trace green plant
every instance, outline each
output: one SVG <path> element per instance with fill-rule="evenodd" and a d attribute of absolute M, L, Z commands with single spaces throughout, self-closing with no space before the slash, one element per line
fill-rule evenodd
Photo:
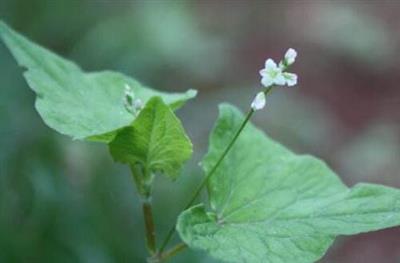
<path fill-rule="evenodd" d="M 192 89 L 184 93 L 164 93 L 145 87 L 133 79 L 122 74 L 110 71 L 94 73 L 84 73 L 78 66 L 31 42 L 0 21 L 0 36 L 21 66 L 28 70 L 23 73 L 29 85 L 37 95 L 35 106 L 45 123 L 60 133 L 82 140 L 107 144 L 114 160 L 129 165 L 138 192 L 141 197 L 146 230 L 146 239 L 150 262 L 164 262 L 187 247 L 205 250 L 216 258 L 230 262 L 313 262 L 322 257 L 337 235 L 350 235 L 400 225 L 400 191 L 393 188 L 370 184 L 359 184 L 350 189 L 321 161 L 313 157 L 297 155 L 272 140 L 249 122 L 253 114 L 264 107 L 266 98 L 275 87 L 286 85 L 291 86 L 297 84 L 297 75 L 285 72 L 295 59 L 297 53 L 290 48 L 279 65 L 269 58 L 264 69 L 260 72 L 265 89 L 257 94 L 246 116 L 233 106 L 225 104 L 220 105 L 220 114 L 210 137 L 209 150 L 202 162 L 205 177 L 177 219 L 177 224 L 171 230 L 159 247 L 156 243 L 156 234 L 152 213 L 152 186 L 155 175 L 162 175 L 174 180 L 179 176 L 181 168 L 192 152 L 192 145 L 179 120 L 173 112 L 197 94 Z M 207 186 L 210 203 L 194 205 L 198 195 Z M 166 250 L 175 228 L 184 242 Z"/>

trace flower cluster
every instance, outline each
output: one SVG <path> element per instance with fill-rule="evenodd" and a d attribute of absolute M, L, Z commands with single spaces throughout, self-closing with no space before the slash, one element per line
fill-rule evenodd
<path fill-rule="evenodd" d="M 124 105 L 127 110 L 128 111 L 134 115 L 137 115 L 139 112 L 143 107 L 143 103 L 141 99 L 137 98 L 135 100 L 135 95 L 131 87 L 127 84 L 125 84 L 124 99 Z"/>
<path fill-rule="evenodd" d="M 273 85 L 282 86 L 286 85 L 290 87 L 297 84 L 297 75 L 293 73 L 285 72 L 289 66 L 294 63 L 298 52 L 291 48 L 286 51 L 284 58 L 279 64 L 276 64 L 274 60 L 269 58 L 265 62 L 265 67 L 260 70 L 261 80 L 262 85 L 268 88 Z M 259 110 L 265 107 L 265 92 L 261 92 L 257 94 L 252 103 L 251 106 L 253 110 Z"/>

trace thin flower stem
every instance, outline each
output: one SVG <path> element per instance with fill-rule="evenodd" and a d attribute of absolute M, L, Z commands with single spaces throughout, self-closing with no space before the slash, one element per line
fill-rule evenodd
<path fill-rule="evenodd" d="M 156 254 L 157 250 L 156 245 L 156 238 L 155 229 L 152 211 L 152 205 L 150 200 L 143 200 L 142 203 L 142 208 L 144 217 L 146 234 L 147 247 L 151 255 L 152 255 Z"/>
<path fill-rule="evenodd" d="M 234 144 L 244 128 L 252 116 L 254 111 L 251 107 L 244 120 L 235 134 L 232 139 L 219 158 L 208 174 L 205 176 L 195 192 L 192 197 L 183 210 L 185 210 L 192 206 L 195 201 L 203 189 L 206 185 L 208 181 L 213 175 Z M 162 253 L 169 242 L 173 236 L 175 229 L 175 225 L 170 228 L 170 229 L 165 239 L 160 248 L 159 253 Z M 266 96 L 272 91 L 273 85 L 263 90 Z"/>

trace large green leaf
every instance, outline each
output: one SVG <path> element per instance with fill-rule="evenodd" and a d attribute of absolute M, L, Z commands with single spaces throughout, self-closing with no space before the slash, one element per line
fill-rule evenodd
<path fill-rule="evenodd" d="M 179 120 L 168 106 L 158 96 L 149 101 L 131 126 L 124 128 L 118 132 L 114 139 L 110 144 L 110 150 L 114 160 L 124 163 L 130 164 L 132 166 L 138 163 L 142 165 L 145 175 L 159 171 L 171 179 L 175 179 L 178 175 L 184 161 L 188 160 L 192 153 L 192 145 L 190 140 L 187 136 Z"/>
<path fill-rule="evenodd" d="M 139 98 L 144 102 L 155 96 L 160 96 L 173 108 L 177 108 L 196 95 L 195 90 L 190 90 L 185 93 L 163 93 L 145 87 L 133 79 L 122 74 L 110 71 L 91 73 L 85 73 L 75 64 L 37 45 L 11 29 L 4 23 L 0 21 L 0 36 L 19 64 L 28 69 L 23 75 L 32 89 L 37 95 L 35 106 L 45 123 L 52 128 L 63 134 L 69 135 L 76 139 L 90 139 L 107 142 L 113 138 L 114 131 L 129 124 L 134 120 L 134 116 L 125 109 L 123 101 L 124 95 L 124 88 L 126 84 L 130 85 L 137 98 Z"/>
<path fill-rule="evenodd" d="M 314 262 L 322 256 L 333 241 L 335 236 L 342 234 L 348 235 L 400 225 L 400 191 L 392 188 L 377 185 L 359 184 L 349 190 L 323 162 L 313 157 L 296 155 L 270 139 L 250 123 L 245 129 L 214 175 L 210 180 L 208 185 L 210 205 L 210 212 L 202 205 L 197 205 L 183 212 L 179 218 L 177 228 L 182 238 L 190 247 L 205 250 L 215 257 L 230 262 Z M 220 109 L 220 115 L 210 139 L 209 151 L 202 162 L 206 174 L 211 169 L 243 120 L 242 114 L 232 106 L 223 105 Z"/>

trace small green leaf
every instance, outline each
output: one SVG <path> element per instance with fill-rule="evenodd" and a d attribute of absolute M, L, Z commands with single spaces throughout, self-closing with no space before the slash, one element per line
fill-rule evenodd
<path fill-rule="evenodd" d="M 115 161 L 129 164 L 132 166 L 139 163 L 143 166 L 145 175 L 153 172 L 160 171 L 169 178 L 174 179 L 178 176 L 181 168 L 184 162 L 189 159 L 192 153 L 192 145 L 190 140 L 187 136 L 179 120 L 168 106 L 158 97 L 154 97 L 148 102 L 143 110 L 141 110 L 138 116 L 131 126 L 124 128 L 118 132 L 115 138 L 110 144 L 110 151 Z"/>
<path fill-rule="evenodd" d="M 297 155 L 271 140 L 267 136 L 250 124 L 244 130 L 208 184 L 210 209 L 208 213 L 204 205 L 197 205 L 183 212 L 179 218 L 177 228 L 184 242 L 193 248 L 205 250 L 216 258 L 230 262 L 305 262 L 314 262 L 322 257 L 337 235 L 348 235 L 400 225 L 400 190 L 377 185 L 361 184 L 349 189 L 340 180 L 323 162 L 313 157 Z M 243 120 L 242 114 L 231 106 L 223 105 L 220 109 L 220 116 L 211 136 L 209 150 L 203 161 L 203 167 L 206 173 L 211 169 Z"/>
<path fill-rule="evenodd" d="M 92 73 L 85 73 L 75 64 L 39 46 L 16 32 L 0 21 L 0 36 L 19 64 L 27 69 L 24 76 L 30 87 L 37 95 L 35 106 L 37 110 L 46 124 L 60 133 L 71 136 L 75 139 L 86 139 L 104 142 L 109 142 L 115 134 L 115 130 L 126 126 L 132 123 L 134 116 L 125 109 L 123 101 L 125 84 L 131 87 L 137 98 L 141 99 L 144 103 L 154 96 L 159 96 L 173 108 L 177 108 L 184 104 L 186 100 L 192 98 L 196 95 L 196 91 L 190 90 L 185 93 L 163 93 L 145 87 L 133 79 L 117 72 L 107 71 Z"/>

